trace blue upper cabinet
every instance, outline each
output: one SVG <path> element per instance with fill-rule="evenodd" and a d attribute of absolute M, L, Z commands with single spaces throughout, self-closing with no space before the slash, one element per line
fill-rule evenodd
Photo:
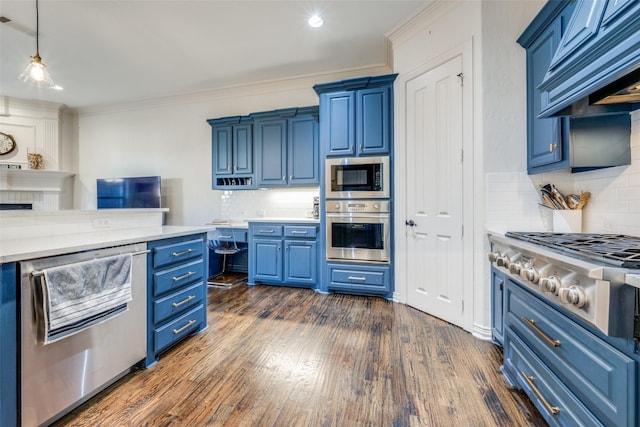
<path fill-rule="evenodd" d="M 392 86 L 397 74 L 359 78 L 315 85 L 314 89 L 320 97 L 320 102 L 322 150 L 328 156 L 350 156 L 383 155 L 390 154 L 392 137 L 393 108 Z"/>
<path fill-rule="evenodd" d="M 253 141 L 253 127 L 248 117 L 235 116 L 208 120 L 212 128 L 212 185 L 213 189 L 242 188 L 255 188 L 253 173 L 253 156 L 254 152 Z"/>
<path fill-rule="evenodd" d="M 289 185 L 318 185 L 319 181 L 319 150 L 318 121 L 316 117 L 308 115 L 293 118 L 288 120 L 288 163 Z"/>
<path fill-rule="evenodd" d="M 322 106 L 321 134 L 326 136 L 330 155 L 351 156 L 355 155 L 356 140 L 355 135 L 356 124 L 355 107 L 356 97 L 354 91 L 340 91 L 342 92 L 323 94 L 320 98 L 320 103 Z"/>
<path fill-rule="evenodd" d="M 390 105 L 391 95 L 391 86 L 380 87 L 367 89 L 357 91 L 356 127 L 357 129 L 356 136 L 357 150 L 359 154 L 368 155 L 372 155 L 389 154 L 390 149 L 391 131 L 391 116 L 392 106 Z"/>
<path fill-rule="evenodd" d="M 255 124 L 256 157 L 257 161 L 258 187 L 268 188 L 306 186 L 317 186 L 319 182 L 319 148 L 318 125 L 318 107 L 304 107 L 254 114 Z"/>
<path fill-rule="evenodd" d="M 287 176 L 287 119 L 276 119 L 274 120 L 260 120 L 256 121 L 256 133 L 258 168 L 258 187 L 283 187 L 288 185 Z"/>
<path fill-rule="evenodd" d="M 565 118 L 555 117 L 543 119 L 538 118 L 543 102 L 538 86 L 542 81 L 557 50 L 573 9 L 573 5 L 568 3 L 547 3 L 540 13 L 517 41 L 526 49 L 527 111 L 527 165 L 528 173 L 532 174 L 569 167 L 569 145 L 567 139 L 569 128 L 569 120 Z"/>

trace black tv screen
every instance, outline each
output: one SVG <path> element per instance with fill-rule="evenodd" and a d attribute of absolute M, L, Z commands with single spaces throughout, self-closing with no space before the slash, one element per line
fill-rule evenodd
<path fill-rule="evenodd" d="M 97 209 L 122 208 L 161 208 L 161 180 L 160 176 L 142 177 L 108 178 L 97 179 Z"/>

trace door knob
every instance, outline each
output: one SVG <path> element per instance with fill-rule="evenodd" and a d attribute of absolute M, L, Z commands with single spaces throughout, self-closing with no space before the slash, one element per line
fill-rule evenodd
<path fill-rule="evenodd" d="M 414 227 L 418 225 L 412 220 L 406 220 L 405 223 L 407 226 Z"/>

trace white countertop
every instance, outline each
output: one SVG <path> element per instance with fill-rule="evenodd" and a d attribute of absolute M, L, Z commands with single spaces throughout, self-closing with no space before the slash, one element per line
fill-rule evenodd
<path fill-rule="evenodd" d="M 640 274 L 626 274 L 625 277 L 625 283 L 629 285 L 638 288 L 640 288 Z"/>
<path fill-rule="evenodd" d="M 313 223 L 315 224 L 321 221 L 312 217 L 257 217 L 253 218 L 248 218 L 244 221 L 251 222 L 270 222 L 291 223 Z"/>
<path fill-rule="evenodd" d="M 151 226 L 117 230 L 109 230 L 71 234 L 38 238 L 15 239 L 9 240 L 0 240 L 0 263 L 12 262 L 95 249 L 156 240 L 199 233 L 205 233 L 214 229 L 210 226 Z"/>

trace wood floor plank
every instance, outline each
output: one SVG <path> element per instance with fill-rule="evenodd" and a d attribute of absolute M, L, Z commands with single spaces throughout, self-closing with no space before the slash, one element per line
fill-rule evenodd
<path fill-rule="evenodd" d="M 58 421 L 55 426 L 456 426 L 546 426 L 545 422 L 524 394 L 510 389 L 499 370 L 502 354 L 501 349 L 441 320 L 404 305 L 390 302 L 380 298 L 337 294 L 321 295 L 310 290 L 281 287 L 237 285 L 227 289 L 209 288 L 208 328 L 166 352 L 154 368 L 133 372 Z"/>

